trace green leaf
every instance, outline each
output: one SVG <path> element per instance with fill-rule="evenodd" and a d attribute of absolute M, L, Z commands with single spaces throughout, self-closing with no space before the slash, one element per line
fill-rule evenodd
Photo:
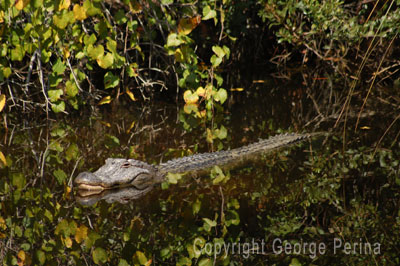
<path fill-rule="evenodd" d="M 53 174 L 57 181 L 59 185 L 63 184 L 63 183 L 67 178 L 67 176 L 65 172 L 61 169 L 56 169 L 58 170 L 53 171 Z"/>
<path fill-rule="evenodd" d="M 198 213 L 200 211 L 201 207 L 201 202 L 198 198 L 192 205 L 192 212 L 194 215 Z"/>
<path fill-rule="evenodd" d="M 91 249 L 92 247 L 98 239 L 102 238 L 101 237 L 98 233 L 91 231 L 90 231 L 87 238 L 84 240 L 85 246 L 88 248 L 86 249 Z"/>
<path fill-rule="evenodd" d="M 137 71 L 138 67 L 137 63 L 134 63 L 130 64 L 127 68 L 127 72 L 129 77 L 134 77 L 138 76 L 138 72 Z"/>
<path fill-rule="evenodd" d="M 62 94 L 63 96 L 63 90 L 61 89 L 57 89 L 53 90 L 49 90 L 48 93 L 49 98 L 51 102 L 55 102 L 59 100 L 61 96 Z"/>
<path fill-rule="evenodd" d="M 207 218 L 203 218 L 204 223 L 203 226 L 204 230 L 207 230 L 205 231 L 210 232 L 212 228 L 213 226 L 214 228 L 217 224 L 216 221 L 213 221 Z"/>
<path fill-rule="evenodd" d="M 215 132 L 215 136 L 220 139 L 225 139 L 227 136 L 227 132 L 226 128 L 222 125 L 221 125 L 220 129 L 216 129 Z"/>
<path fill-rule="evenodd" d="M 11 60 L 14 61 L 21 61 L 23 58 L 25 54 L 25 52 L 22 46 L 18 45 L 13 49 L 11 51 Z"/>
<path fill-rule="evenodd" d="M 220 88 L 216 94 L 214 95 L 214 99 L 222 104 L 226 101 L 227 97 L 227 91 L 225 89 L 221 88 Z"/>
<path fill-rule="evenodd" d="M 58 15 L 53 15 L 53 19 L 54 25 L 55 25 L 60 29 L 65 29 L 69 24 L 74 22 L 75 21 L 74 14 L 72 11 L 67 11 L 69 12 L 63 12 L 62 14 Z"/>
<path fill-rule="evenodd" d="M 178 40 L 178 35 L 175 33 L 171 33 L 168 35 L 167 42 L 167 47 L 171 47 L 178 46 L 182 43 L 183 43 L 183 41 L 179 39 Z"/>
<path fill-rule="evenodd" d="M 87 52 L 89 57 L 93 60 L 95 60 L 99 58 L 103 57 L 104 53 L 104 47 L 102 45 L 98 45 L 95 47 L 91 44 L 87 46 Z"/>
<path fill-rule="evenodd" d="M 92 254 L 93 260 L 95 264 L 99 264 L 106 263 L 108 258 L 106 251 L 102 248 L 100 247 L 96 247 L 98 248 L 95 248 Z"/>
<path fill-rule="evenodd" d="M 214 68 L 215 67 L 216 67 L 220 65 L 223 59 L 220 57 L 215 56 L 217 55 L 212 55 L 212 58 L 211 56 L 210 61 Z"/>
<path fill-rule="evenodd" d="M 45 252 L 41 250 L 37 250 L 35 253 L 37 259 L 40 265 L 44 265 L 44 264 L 46 260 Z"/>
<path fill-rule="evenodd" d="M 117 42 L 114 40 L 108 37 L 107 38 L 107 42 L 106 46 L 108 50 L 115 54 L 117 54 Z"/>
<path fill-rule="evenodd" d="M 57 103 L 53 103 L 51 107 L 52 107 L 52 109 L 55 113 L 64 112 L 65 110 L 65 102 L 61 101 Z"/>
<path fill-rule="evenodd" d="M 289 265 L 292 266 L 301 266 L 302 265 L 297 258 L 292 258 L 292 259 Z"/>
<path fill-rule="evenodd" d="M 48 62 L 52 54 L 52 52 L 50 51 L 46 51 L 46 49 L 42 49 L 41 52 L 41 57 L 43 62 L 46 63 Z"/>
<path fill-rule="evenodd" d="M 113 54 L 109 53 L 105 54 L 107 55 L 103 55 L 98 58 L 97 57 L 97 62 L 100 67 L 104 69 L 106 69 L 113 65 L 114 61 L 114 57 Z"/>
<path fill-rule="evenodd" d="M 60 58 L 59 57 L 56 63 L 57 64 L 54 64 L 52 68 L 55 73 L 59 75 L 60 74 L 64 73 L 64 72 L 66 68 L 66 67 L 63 62 L 62 62 Z"/>
<path fill-rule="evenodd" d="M 116 87 L 119 83 L 119 77 L 114 75 L 111 72 L 107 72 L 104 77 L 104 84 L 106 89 L 111 88 L 112 88 Z"/>
<path fill-rule="evenodd" d="M 21 173 L 13 173 L 11 176 L 12 180 L 11 184 L 15 187 L 19 189 L 21 189 L 25 186 L 26 182 L 25 176 Z"/>
<path fill-rule="evenodd" d="M 213 46 L 212 49 L 212 50 L 217 56 L 221 58 L 225 56 L 225 52 L 221 47 L 217 46 Z"/>
<path fill-rule="evenodd" d="M 124 259 L 120 259 L 118 265 L 119 266 L 130 266 L 128 262 Z"/>
<path fill-rule="evenodd" d="M 5 78 L 8 78 L 11 74 L 12 73 L 11 68 L 7 67 L 6 66 L 3 70 L 3 74 Z"/>
<path fill-rule="evenodd" d="M 66 92 L 69 97 L 75 97 L 78 93 L 79 92 L 78 88 L 75 83 L 74 81 L 68 80 L 66 83 Z"/>
<path fill-rule="evenodd" d="M 96 42 L 97 38 L 96 38 L 95 34 L 92 33 L 90 36 L 86 35 L 84 37 L 84 44 L 87 46 L 92 45 Z"/>
<path fill-rule="evenodd" d="M 211 19 L 216 17 L 216 15 L 217 15 L 215 10 L 211 10 L 210 5 L 209 7 L 208 5 L 203 8 L 203 15 L 202 20 L 206 20 Z"/>
<path fill-rule="evenodd" d="M 124 10 L 122 9 L 120 9 L 115 13 L 114 18 L 118 25 L 119 23 L 120 25 L 127 22 L 127 18 Z"/>
<path fill-rule="evenodd" d="M 76 222 L 74 221 L 68 222 L 68 220 L 66 219 L 64 219 L 60 221 L 56 227 L 55 232 L 56 235 L 63 235 L 64 237 L 68 237 L 75 234 L 77 227 Z"/>
<path fill-rule="evenodd" d="M 198 264 L 200 266 L 213 266 L 213 261 L 209 258 L 204 258 L 200 260 Z"/>
<path fill-rule="evenodd" d="M 192 265 L 192 260 L 186 257 L 182 257 L 178 260 L 177 265 L 181 266 L 179 265 L 185 266 L 183 265 L 190 266 Z"/>
<path fill-rule="evenodd" d="M 49 79 L 50 87 L 57 87 L 59 83 L 63 80 L 63 78 L 55 73 L 52 73 L 49 75 Z"/>
<path fill-rule="evenodd" d="M 236 211 L 232 210 L 228 211 L 225 218 L 226 224 L 227 226 L 234 225 L 239 225 L 240 223 L 240 219 L 239 215 Z"/>

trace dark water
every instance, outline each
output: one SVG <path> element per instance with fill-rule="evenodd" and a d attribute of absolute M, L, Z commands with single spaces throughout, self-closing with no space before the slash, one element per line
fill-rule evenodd
<path fill-rule="evenodd" d="M 82 171 L 94 171 L 104 164 L 106 158 L 133 158 L 154 164 L 194 153 L 236 148 L 282 132 L 312 131 L 312 127 L 304 128 L 310 113 L 303 110 L 311 106 L 295 104 L 303 92 L 289 93 L 263 85 L 254 85 L 251 98 L 246 92 L 232 92 L 226 109 L 216 113 L 214 122 L 196 123 L 176 105 L 160 101 L 148 103 L 126 103 L 70 116 L 60 116 L 50 120 L 9 118 L 7 130 L 3 127 L 0 135 L 2 152 L 7 158 L 8 166 L 1 169 L 0 188 L 0 259 L 8 266 L 20 261 L 28 265 L 91 265 L 95 264 L 124 265 L 176 264 L 181 265 L 253 265 L 310 263 L 325 264 L 335 258 L 341 263 L 354 264 L 396 264 L 399 244 L 398 230 L 400 226 L 398 209 L 399 187 L 398 144 L 378 151 L 374 157 L 370 157 L 379 132 L 368 131 L 350 135 L 350 147 L 344 151 L 340 134 L 316 140 L 265 156 L 258 161 L 224 173 L 223 182 L 216 184 L 209 175 L 198 178 L 186 176 L 176 184 L 162 183 L 140 198 L 124 204 L 101 201 L 91 206 L 80 205 L 76 200 L 71 181 Z M 226 139 L 216 139 L 212 145 L 206 141 L 207 127 L 226 128 L 228 132 Z M 371 124 L 375 118 L 366 118 L 362 123 Z"/>

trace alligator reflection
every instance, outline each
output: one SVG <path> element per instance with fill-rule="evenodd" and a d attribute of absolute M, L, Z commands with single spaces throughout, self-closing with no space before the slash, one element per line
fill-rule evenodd
<path fill-rule="evenodd" d="M 140 189 L 134 186 L 114 189 L 104 190 L 98 193 L 100 191 L 93 192 L 93 191 L 78 189 L 75 196 L 76 201 L 80 204 L 88 206 L 93 205 L 99 201 L 104 199 L 108 203 L 112 203 L 117 202 L 125 204 L 133 200 L 141 198 L 153 189 L 155 185 L 149 185 L 148 187 Z"/>

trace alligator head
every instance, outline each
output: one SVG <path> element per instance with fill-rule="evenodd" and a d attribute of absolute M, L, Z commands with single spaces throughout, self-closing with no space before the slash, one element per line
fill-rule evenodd
<path fill-rule="evenodd" d="M 134 187 L 140 190 L 145 189 L 151 185 L 158 183 L 162 180 L 162 176 L 160 175 L 155 167 L 146 163 L 132 159 L 117 159 L 109 158 L 103 166 L 93 173 L 85 172 L 80 173 L 74 182 L 78 189 L 92 191 L 91 194 L 101 193 L 103 190 L 127 187 Z"/>

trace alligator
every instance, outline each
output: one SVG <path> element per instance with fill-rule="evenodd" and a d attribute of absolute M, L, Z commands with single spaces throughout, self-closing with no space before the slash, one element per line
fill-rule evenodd
<path fill-rule="evenodd" d="M 133 159 L 110 158 L 106 160 L 105 164 L 93 173 L 89 172 L 83 172 L 78 175 L 74 182 L 83 198 L 99 194 L 96 198 L 106 195 L 112 198 L 116 191 L 120 194 L 127 196 L 129 194 L 131 198 L 136 198 L 152 189 L 153 185 L 163 182 L 168 173 L 190 173 L 194 175 L 199 175 L 207 171 L 214 166 L 228 166 L 232 168 L 245 162 L 252 160 L 260 155 L 300 142 L 323 133 L 307 133 L 303 134 L 293 133 L 286 133 L 273 136 L 267 139 L 262 139 L 255 143 L 245 146 L 230 150 L 225 150 L 208 153 L 202 153 L 171 160 L 157 165 L 151 165 L 141 161 Z"/>

